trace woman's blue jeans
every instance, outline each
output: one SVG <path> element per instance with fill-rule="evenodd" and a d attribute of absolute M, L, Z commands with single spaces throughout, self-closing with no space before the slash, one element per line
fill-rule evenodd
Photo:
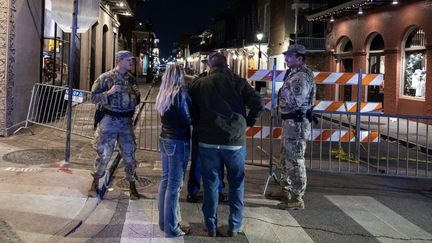
<path fill-rule="evenodd" d="M 159 138 L 162 164 L 162 177 L 160 182 L 158 199 L 159 221 L 159 227 L 164 230 L 166 237 L 174 237 L 179 236 L 182 232 L 180 226 L 180 219 L 179 196 L 188 162 L 190 150 L 190 140 L 179 140 Z"/>

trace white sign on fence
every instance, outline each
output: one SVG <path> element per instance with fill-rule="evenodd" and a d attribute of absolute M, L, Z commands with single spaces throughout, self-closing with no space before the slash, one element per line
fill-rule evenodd
<path fill-rule="evenodd" d="M 72 96 L 72 100 L 73 102 L 82 103 L 83 101 L 84 93 L 82 91 L 78 91 L 74 90 Z M 69 89 L 68 91 L 66 88 L 64 98 L 66 100 L 68 100 Z"/>

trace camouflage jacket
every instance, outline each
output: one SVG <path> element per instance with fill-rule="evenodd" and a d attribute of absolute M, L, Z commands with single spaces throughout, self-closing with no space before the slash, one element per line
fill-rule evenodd
<path fill-rule="evenodd" d="M 140 93 L 135 79 L 129 72 L 123 77 L 114 69 L 100 75 L 93 85 L 91 91 L 91 99 L 94 104 L 100 104 L 106 109 L 116 112 L 126 112 L 134 110 L 136 105 L 138 105 L 140 101 Z M 107 96 L 107 91 L 114 85 L 122 85 L 122 91 Z"/>
<path fill-rule="evenodd" d="M 280 91 L 279 96 L 279 110 L 281 114 L 287 114 L 295 112 L 297 110 L 302 110 L 302 112 L 306 112 L 311 106 L 315 101 L 315 85 L 313 81 L 313 73 L 304 64 L 297 69 L 292 69 L 285 79 Z"/>

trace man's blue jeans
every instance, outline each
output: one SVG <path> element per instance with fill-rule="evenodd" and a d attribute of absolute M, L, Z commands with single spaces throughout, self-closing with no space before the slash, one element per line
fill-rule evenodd
<path fill-rule="evenodd" d="M 198 142 L 198 135 L 195 128 L 194 127 L 192 134 L 192 141 L 191 162 L 188 182 L 187 184 L 188 194 L 194 196 L 199 192 L 201 183 L 201 167 L 202 167 L 198 152 L 199 147 Z M 223 193 L 225 185 L 223 180 L 224 176 L 223 165 L 221 162 L 221 170 L 218 189 L 219 193 Z"/>
<path fill-rule="evenodd" d="M 162 177 L 160 183 L 158 198 L 159 222 L 159 227 L 164 230 L 166 237 L 172 237 L 179 236 L 182 232 L 180 228 L 180 219 L 179 196 L 181 188 L 183 184 L 184 176 L 189 158 L 190 146 L 190 140 L 177 140 L 160 138 L 160 145 L 162 165 Z"/>
<path fill-rule="evenodd" d="M 217 226 L 218 189 L 219 177 L 221 169 L 221 164 L 225 164 L 227 171 L 227 176 L 229 188 L 229 200 L 230 212 L 228 222 L 230 231 L 238 232 L 239 231 L 243 221 L 243 211 L 244 205 L 243 201 L 244 197 L 244 187 L 245 167 L 244 165 L 246 153 L 246 147 L 242 145 L 242 148 L 237 150 L 210 148 L 199 146 L 199 156 L 202 162 L 202 169 L 204 193 L 204 197 L 202 211 L 203 211 L 205 223 L 208 231 L 216 232 Z"/>

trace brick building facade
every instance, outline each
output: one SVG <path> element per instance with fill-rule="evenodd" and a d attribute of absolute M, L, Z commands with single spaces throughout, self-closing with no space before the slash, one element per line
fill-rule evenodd
<path fill-rule="evenodd" d="M 412 114 L 422 116 L 432 116 L 432 89 L 427 87 L 432 81 L 432 26 L 429 21 L 432 10 L 432 1 L 401 1 L 397 4 L 392 4 L 392 1 L 377 5 L 370 4 L 365 1 L 351 1 L 349 6 L 344 5 L 309 16 L 310 20 L 320 20 L 328 21 L 327 50 L 330 69 L 337 72 L 357 72 L 361 69 L 367 73 L 383 73 L 385 81 L 381 88 L 383 92 L 384 112 L 388 114 Z M 355 86 L 350 90 L 345 87 L 333 87 L 326 88 L 326 97 L 342 100 L 356 100 L 357 90 Z M 369 91 L 362 94 L 363 100 L 372 101 L 373 87 L 368 87 Z M 357 14 L 356 9 L 362 6 L 364 14 Z M 351 10 L 349 14 L 344 14 L 344 10 Z M 330 22 L 331 18 L 335 22 Z"/>

